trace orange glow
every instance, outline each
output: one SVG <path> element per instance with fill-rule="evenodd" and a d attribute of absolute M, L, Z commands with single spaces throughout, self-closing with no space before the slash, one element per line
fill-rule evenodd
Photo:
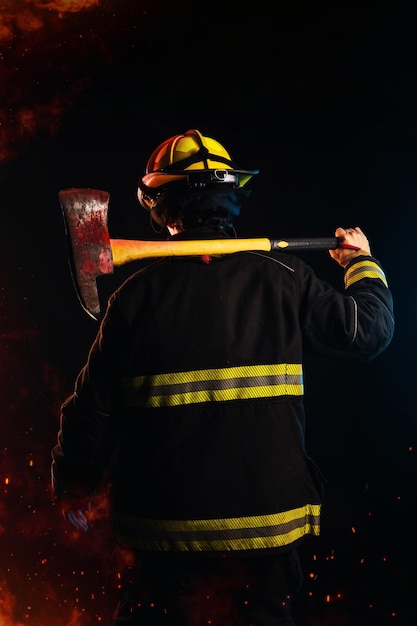
<path fill-rule="evenodd" d="M 87 87 L 94 72 L 111 59 L 94 21 L 94 12 L 101 4 L 101 0 L 11 0 L 1 3 L 0 10 L 0 163 L 8 163 L 25 151 L 30 141 L 41 136 L 54 136 L 60 127 L 62 118 L 69 108 L 75 104 L 78 97 Z M 91 20 L 74 21 L 79 12 L 91 13 Z"/>
<path fill-rule="evenodd" d="M 0 602 L 0 626 L 24 626 L 23 623 L 14 621 L 13 618 L 14 608 L 16 603 L 14 598 L 10 592 L 1 585 L 0 586 L 1 593 Z"/>
<path fill-rule="evenodd" d="M 34 6 L 41 8 L 55 10 L 61 13 L 68 12 L 78 12 L 82 10 L 91 8 L 100 5 L 100 0 L 53 0 L 49 2 L 42 0 L 34 0 Z"/>

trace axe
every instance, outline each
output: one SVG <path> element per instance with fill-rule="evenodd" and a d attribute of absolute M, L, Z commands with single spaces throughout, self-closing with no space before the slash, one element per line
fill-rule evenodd
<path fill-rule="evenodd" d="M 301 250 L 327 250 L 339 247 L 355 248 L 342 242 L 336 237 L 327 238 L 291 239 L 281 240 L 264 238 L 203 240 L 146 241 L 118 239 L 110 239 L 107 219 L 110 194 L 105 191 L 87 188 L 72 188 L 59 191 L 59 199 L 64 218 L 66 234 L 70 252 L 70 261 L 72 276 L 76 292 L 83 308 L 93 319 L 98 320 L 100 316 L 100 303 L 96 279 L 100 276 L 113 273 L 115 267 L 137 260 L 159 257 L 182 256 L 221 255 L 244 251 Z"/>

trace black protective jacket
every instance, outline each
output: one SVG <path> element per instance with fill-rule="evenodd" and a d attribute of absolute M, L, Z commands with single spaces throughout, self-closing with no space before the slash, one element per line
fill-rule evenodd
<path fill-rule="evenodd" d="M 305 420 L 303 402 L 303 352 L 366 362 L 381 353 L 391 341 L 394 326 L 391 294 L 381 265 L 372 257 L 356 257 L 345 272 L 343 294 L 317 277 L 311 267 L 293 254 L 244 252 L 211 259 L 208 263 L 198 257 L 160 259 L 134 274 L 113 294 L 85 366 L 77 380 L 74 393 L 63 405 L 58 443 L 52 452 L 53 486 L 57 497 L 82 497 L 92 493 L 105 479 L 111 483 L 111 513 L 118 538 L 129 546 L 146 550 L 168 550 L 197 552 L 293 548 L 306 534 L 320 534 L 321 495 L 317 473 L 304 449 Z M 218 237 L 217 233 L 192 233 L 193 238 Z"/>

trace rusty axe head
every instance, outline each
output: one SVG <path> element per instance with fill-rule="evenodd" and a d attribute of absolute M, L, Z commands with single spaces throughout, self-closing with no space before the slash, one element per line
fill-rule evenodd
<path fill-rule="evenodd" d="M 109 198 L 109 192 L 86 188 L 72 188 L 60 191 L 58 195 L 64 217 L 66 232 L 70 250 L 70 262 L 74 285 L 81 304 L 84 309 L 93 319 L 98 320 L 100 315 L 100 303 L 96 280 L 101 275 L 113 273 L 113 260 L 108 228 L 108 222 L 107 218 Z"/>

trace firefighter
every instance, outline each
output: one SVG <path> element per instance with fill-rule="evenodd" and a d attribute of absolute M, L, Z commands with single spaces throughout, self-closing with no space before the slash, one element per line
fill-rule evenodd
<path fill-rule="evenodd" d="M 368 239 L 359 227 L 338 228 L 334 234 L 351 247 L 329 250 L 330 256 L 343 268 L 344 290 L 339 290 L 317 277 L 312 268 L 297 256 L 283 252 L 257 252 L 160 258 L 134 273 L 112 294 L 87 360 L 76 381 L 74 393 L 63 403 L 57 443 L 52 452 L 52 487 L 69 520 L 83 531 L 89 527 L 84 505 L 102 484 L 110 485 L 110 514 L 116 542 L 132 551 L 136 564 L 130 568 L 114 620 L 115 625 L 199 626 L 208 623 L 218 626 L 292 626 L 295 622 L 292 601 L 303 584 L 298 550 L 305 538 L 319 536 L 323 486 L 320 471 L 306 452 L 303 371 L 303 352 L 364 363 L 376 357 L 389 346 L 394 330 L 392 296 L 381 264 L 371 253 Z M 173 239 L 221 239 L 235 237 L 234 223 L 248 194 L 247 185 L 259 171 L 239 169 L 221 143 L 193 129 L 165 140 L 152 154 L 138 186 L 138 201 L 149 213 L 153 229 Z"/>

